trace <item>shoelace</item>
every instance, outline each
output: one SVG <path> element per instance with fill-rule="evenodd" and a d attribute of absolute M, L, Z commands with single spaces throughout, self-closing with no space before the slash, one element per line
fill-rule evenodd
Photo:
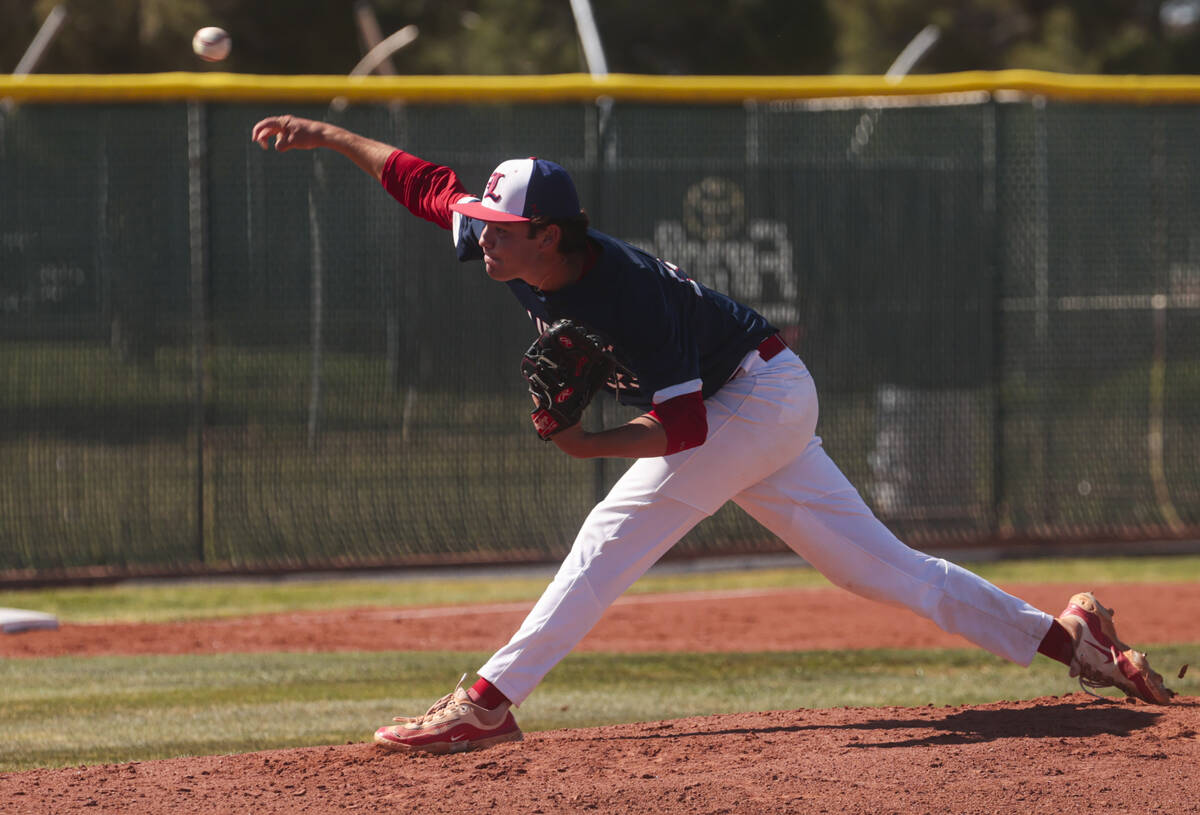
<path fill-rule="evenodd" d="M 1081 661 L 1076 660 L 1079 671 L 1078 680 L 1082 690 L 1087 694 L 1095 697 L 1105 699 L 1109 698 L 1095 692 L 1093 690 L 1110 687 L 1118 687 L 1114 681 L 1100 674 Z M 1115 649 L 1110 647 L 1114 665 L 1118 664 L 1118 655 Z"/>
<path fill-rule="evenodd" d="M 422 716 L 418 717 L 418 722 L 425 722 L 447 708 L 452 704 L 457 693 L 467 678 L 468 674 L 464 673 L 458 682 L 454 690 L 441 698 L 430 707 Z"/>
<path fill-rule="evenodd" d="M 1081 689 L 1087 694 L 1097 698 L 1106 699 L 1108 698 L 1094 691 L 1093 689 L 1112 687 L 1116 686 L 1110 681 L 1101 681 L 1086 679 L 1081 674 L 1078 679 Z"/>

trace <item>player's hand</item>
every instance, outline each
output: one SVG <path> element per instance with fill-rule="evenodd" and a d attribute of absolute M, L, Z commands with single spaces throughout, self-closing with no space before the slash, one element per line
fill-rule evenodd
<path fill-rule="evenodd" d="M 265 150 L 270 149 L 272 136 L 276 151 L 284 151 L 292 149 L 312 149 L 325 146 L 325 123 L 287 115 L 266 118 L 255 124 L 252 130 L 252 140 L 256 142 Z"/>

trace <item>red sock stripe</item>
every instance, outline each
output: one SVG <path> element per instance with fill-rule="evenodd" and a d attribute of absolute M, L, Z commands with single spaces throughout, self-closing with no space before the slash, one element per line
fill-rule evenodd
<path fill-rule="evenodd" d="M 1074 652 L 1074 642 L 1069 632 L 1055 619 L 1038 647 L 1038 652 L 1069 666 L 1072 660 Z"/>
<path fill-rule="evenodd" d="M 473 701 L 488 710 L 493 710 L 503 704 L 511 704 L 510 700 L 486 679 L 480 677 L 476 683 L 469 689 L 469 694 Z"/>

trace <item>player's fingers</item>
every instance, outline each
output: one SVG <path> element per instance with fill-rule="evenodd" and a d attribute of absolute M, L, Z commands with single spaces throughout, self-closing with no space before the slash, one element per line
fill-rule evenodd
<path fill-rule="evenodd" d="M 265 149 L 269 149 L 273 137 L 276 151 L 284 151 L 298 146 L 299 138 L 302 134 L 303 120 L 297 121 L 293 116 L 278 116 L 262 120 L 253 128 L 252 137 Z"/>
<path fill-rule="evenodd" d="M 277 116 L 270 116 L 262 119 L 255 123 L 252 128 L 252 134 L 255 134 L 264 128 L 272 126 L 278 126 L 281 117 Z"/>
<path fill-rule="evenodd" d="M 273 117 L 259 121 L 252 129 L 252 140 L 256 142 L 264 149 L 269 149 L 271 136 L 279 133 L 279 121 Z"/>

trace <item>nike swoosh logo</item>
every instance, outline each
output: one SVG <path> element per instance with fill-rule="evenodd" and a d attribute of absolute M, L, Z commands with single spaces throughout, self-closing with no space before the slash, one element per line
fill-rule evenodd
<path fill-rule="evenodd" d="M 1110 650 L 1107 650 L 1096 644 L 1090 641 L 1085 640 L 1086 644 L 1092 647 L 1100 653 L 1104 658 L 1106 664 L 1110 664 L 1113 663 L 1113 658 Z"/>
<path fill-rule="evenodd" d="M 451 736 L 450 741 L 453 742 L 457 742 L 462 740 L 466 738 L 466 734 L 461 734 L 459 735 Z"/>

